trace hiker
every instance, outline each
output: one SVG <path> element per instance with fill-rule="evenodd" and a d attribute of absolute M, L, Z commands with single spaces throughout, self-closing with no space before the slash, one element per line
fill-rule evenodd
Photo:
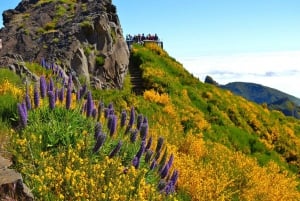
<path fill-rule="evenodd" d="M 0 39 L 0 51 L 2 48 L 2 39 Z"/>

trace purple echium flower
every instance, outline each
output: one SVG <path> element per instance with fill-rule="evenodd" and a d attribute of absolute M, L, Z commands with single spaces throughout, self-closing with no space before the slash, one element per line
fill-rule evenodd
<path fill-rule="evenodd" d="M 170 168 L 168 164 L 165 164 L 165 165 L 162 169 L 160 173 L 160 175 L 162 179 L 166 177 L 168 174 Z"/>
<path fill-rule="evenodd" d="M 166 182 L 162 179 L 161 179 L 158 184 L 158 189 L 160 192 L 164 192 L 162 191 L 164 190 L 166 186 Z"/>
<path fill-rule="evenodd" d="M 23 102 L 21 104 L 24 112 L 26 116 L 27 117 L 28 117 L 28 113 L 27 109 L 26 104 L 27 103 Z"/>
<path fill-rule="evenodd" d="M 121 119 L 120 126 L 123 127 L 125 126 L 126 122 L 127 114 L 125 110 L 122 110 L 121 115 Z"/>
<path fill-rule="evenodd" d="M 56 108 L 55 107 L 55 95 L 53 91 L 48 91 L 49 104 L 49 108 L 52 109 Z"/>
<path fill-rule="evenodd" d="M 160 162 L 159 163 L 159 171 L 161 171 L 166 164 L 167 156 L 168 155 L 167 152 L 167 148 L 166 148 L 162 157 L 161 158 Z"/>
<path fill-rule="evenodd" d="M 112 110 L 113 109 L 113 105 L 114 104 L 110 103 L 109 102 L 108 109 Z"/>
<path fill-rule="evenodd" d="M 138 131 L 137 129 L 133 129 L 135 130 L 131 130 L 130 134 L 131 132 L 130 136 L 130 140 L 133 144 L 135 142 L 137 137 Z"/>
<path fill-rule="evenodd" d="M 179 174 L 178 170 L 174 170 L 170 179 L 170 180 L 173 184 L 174 185 L 175 185 L 179 176 Z"/>
<path fill-rule="evenodd" d="M 18 103 L 17 106 L 19 116 L 21 125 L 24 129 L 25 128 L 27 124 L 27 114 L 25 110 L 24 112 L 24 106 L 23 108 L 22 104 Z"/>
<path fill-rule="evenodd" d="M 54 89 L 54 83 L 52 77 L 50 77 L 49 84 L 48 91 L 53 91 Z"/>
<path fill-rule="evenodd" d="M 122 145 L 123 144 L 121 140 L 120 140 L 116 146 L 111 152 L 109 155 L 109 158 L 111 158 L 115 156 L 120 150 Z"/>
<path fill-rule="evenodd" d="M 115 133 L 117 126 L 117 116 L 115 115 L 110 115 L 112 119 L 111 120 L 111 124 L 109 130 L 110 128 L 110 136 L 111 136 Z"/>
<path fill-rule="evenodd" d="M 152 144 L 152 135 L 148 140 L 147 144 L 145 148 L 145 151 L 149 150 Z"/>
<path fill-rule="evenodd" d="M 94 137 L 96 140 L 101 133 L 102 131 L 102 126 L 100 122 L 97 122 L 94 129 L 95 130 L 94 133 Z"/>
<path fill-rule="evenodd" d="M 165 193 L 168 195 L 175 192 L 175 187 L 178 177 L 178 171 L 176 170 L 175 169 L 171 177 L 171 178 L 168 182 L 165 188 Z"/>
<path fill-rule="evenodd" d="M 92 113 L 93 107 L 94 109 L 93 104 L 92 95 L 90 91 L 88 91 L 87 95 L 86 108 L 87 106 L 86 111 L 86 117 L 90 117 Z"/>
<path fill-rule="evenodd" d="M 108 118 L 109 114 L 109 110 L 110 109 L 106 108 L 104 110 L 104 117 L 107 118 Z"/>
<path fill-rule="evenodd" d="M 96 143 L 93 149 L 93 153 L 96 153 L 98 150 L 99 152 L 99 150 L 103 145 L 106 139 L 106 135 L 101 132 L 97 138 Z"/>
<path fill-rule="evenodd" d="M 112 116 L 114 115 L 108 115 L 107 120 L 107 128 L 110 129 L 111 128 L 112 120 Z"/>
<path fill-rule="evenodd" d="M 68 83 L 67 87 L 68 87 L 72 88 L 72 74 L 69 75 Z"/>
<path fill-rule="evenodd" d="M 80 99 L 84 96 L 87 91 L 87 86 L 85 83 L 80 89 Z"/>
<path fill-rule="evenodd" d="M 97 121 L 99 121 L 100 120 L 102 113 L 104 109 L 104 103 L 101 101 L 100 100 L 98 104 L 98 108 Z"/>
<path fill-rule="evenodd" d="M 68 86 L 66 96 L 66 109 L 70 109 L 72 98 L 72 92 L 71 87 Z"/>
<path fill-rule="evenodd" d="M 47 85 L 45 77 L 42 75 L 40 78 L 40 89 L 41 97 L 42 99 L 46 97 Z"/>
<path fill-rule="evenodd" d="M 27 109 L 27 110 L 31 110 L 32 106 L 31 105 L 31 101 L 30 97 L 28 93 L 26 93 L 25 97 L 25 101 Z"/>
<path fill-rule="evenodd" d="M 133 160 L 132 159 L 132 164 L 137 170 L 139 168 L 140 160 L 141 159 L 135 156 Z"/>
<path fill-rule="evenodd" d="M 97 116 L 97 109 L 95 108 L 93 108 L 92 113 L 92 117 L 95 119 Z"/>
<path fill-rule="evenodd" d="M 135 111 L 134 107 L 132 107 L 130 113 L 130 118 L 128 124 L 128 125 L 131 129 L 134 123 L 135 117 Z"/>
<path fill-rule="evenodd" d="M 154 152 L 159 153 L 161 150 L 163 145 L 164 139 L 161 137 L 160 136 L 157 142 L 156 151 Z"/>
<path fill-rule="evenodd" d="M 35 108 L 39 107 L 39 94 L 37 85 L 35 85 L 34 90 L 34 104 Z"/>
<path fill-rule="evenodd" d="M 157 167 L 157 163 L 155 159 L 153 159 L 152 163 L 151 161 L 150 170 L 156 169 L 155 168 Z"/>
<path fill-rule="evenodd" d="M 145 156 L 145 162 L 148 163 L 149 163 L 153 154 L 153 151 L 151 150 L 147 150 Z"/>
<path fill-rule="evenodd" d="M 172 166 L 174 159 L 174 155 L 172 153 L 167 163 L 169 166 L 170 168 Z"/>
<path fill-rule="evenodd" d="M 143 120 L 143 115 L 142 114 L 138 114 L 137 119 L 137 128 L 139 131 L 142 124 Z"/>
<path fill-rule="evenodd" d="M 64 99 L 64 85 L 60 90 L 58 96 L 59 101 L 62 103 Z"/>
<path fill-rule="evenodd" d="M 142 141 L 145 141 L 148 133 L 148 123 L 146 122 L 147 123 L 142 123 L 142 124 L 140 128 L 140 137 Z"/>
<path fill-rule="evenodd" d="M 145 148 L 145 143 L 146 142 L 142 141 L 140 147 L 140 148 L 137 153 L 136 156 L 137 158 L 138 156 L 139 160 L 144 152 Z"/>

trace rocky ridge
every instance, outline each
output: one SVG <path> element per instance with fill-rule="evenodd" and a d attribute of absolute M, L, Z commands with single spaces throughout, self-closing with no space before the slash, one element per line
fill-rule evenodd
<path fill-rule="evenodd" d="M 4 28 L 0 29 L 0 36 L 3 48 L 0 51 L 0 67 L 10 67 L 11 70 L 18 71 L 26 70 L 25 62 L 40 62 L 45 59 L 48 65 L 58 65 L 68 74 L 72 73 L 74 79 L 83 81 L 99 89 L 112 88 L 122 88 L 124 77 L 128 71 L 129 57 L 129 51 L 123 36 L 121 27 L 115 7 L 110 0 L 22 0 L 15 9 L 8 10 L 3 13 Z M 34 79 L 36 76 L 27 71 L 27 74 Z M 22 58 L 22 65 L 20 65 L 20 59 L 16 58 Z"/>

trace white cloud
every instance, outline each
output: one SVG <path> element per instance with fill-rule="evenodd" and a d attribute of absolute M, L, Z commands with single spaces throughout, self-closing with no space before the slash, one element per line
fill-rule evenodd
<path fill-rule="evenodd" d="M 267 86 L 278 89 L 282 91 L 300 98 L 300 88 L 298 84 L 300 80 L 300 51 L 294 51 L 292 52 L 281 52 L 259 53 L 240 54 L 221 56 L 204 56 L 184 58 L 179 58 L 178 60 L 183 63 L 185 68 L 203 81 L 208 74 L 219 83 L 224 84 L 237 81 L 258 83 Z"/>

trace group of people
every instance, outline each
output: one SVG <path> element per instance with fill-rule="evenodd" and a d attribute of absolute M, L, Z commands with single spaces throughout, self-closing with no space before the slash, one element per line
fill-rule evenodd
<path fill-rule="evenodd" d="M 149 35 L 145 36 L 144 33 L 142 34 L 138 34 L 133 36 L 129 34 L 127 35 L 126 36 L 126 40 L 129 41 L 133 41 L 137 43 L 143 42 L 144 40 L 148 40 L 159 41 L 159 36 L 158 38 L 157 34 L 151 35 L 152 34 L 147 34 Z"/>

